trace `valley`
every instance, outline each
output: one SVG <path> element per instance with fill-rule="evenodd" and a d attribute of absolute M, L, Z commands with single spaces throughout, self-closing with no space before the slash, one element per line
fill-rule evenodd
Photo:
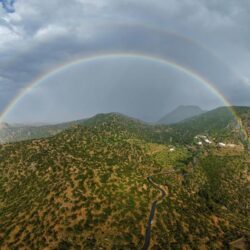
<path fill-rule="evenodd" d="M 121 0 L 0 0 L 0 250 L 250 250 L 250 31 L 250 0 L 241 1 L 191 0 Z"/>
<path fill-rule="evenodd" d="M 226 110 L 216 110 L 212 113 L 203 114 L 172 126 L 160 125 L 152 125 L 115 113 L 98 115 L 80 124 L 73 124 L 50 137 L 0 144 L 0 249 L 7 249 L 214 249 L 226 249 L 234 240 L 243 239 L 244 244 L 249 244 L 250 237 L 249 208 L 250 200 L 249 193 L 249 152 L 241 131 L 230 115 Z M 250 121 L 249 109 L 239 109 L 242 115 L 242 123 L 247 127 Z M 213 143 L 198 145 L 195 137 L 201 134 Z M 220 142 L 237 145 L 237 148 L 217 146 Z M 225 116 L 218 122 L 218 115 Z M 145 233 L 150 229 L 150 234 Z M 154 213 L 150 215 L 152 208 Z"/>

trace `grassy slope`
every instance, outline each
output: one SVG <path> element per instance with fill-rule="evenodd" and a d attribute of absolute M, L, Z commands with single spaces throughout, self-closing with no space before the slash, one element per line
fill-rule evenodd
<path fill-rule="evenodd" d="M 83 124 L 86 120 L 84 119 L 80 120 L 69 122 L 53 125 L 33 126 L 24 125 L 20 125 L 12 126 L 7 124 L 7 125 L 1 128 L 0 126 L 0 143 L 4 143 L 22 141 L 26 140 L 44 138 L 52 136 L 57 134 L 68 128 L 81 124 Z"/>
<path fill-rule="evenodd" d="M 101 115 L 86 125 L 70 129 L 51 138 L 8 144 L 0 146 L 0 248 L 20 248 L 39 249 L 47 247 L 51 249 L 67 249 L 71 248 L 94 249 L 101 247 L 105 249 L 139 249 L 142 243 L 151 202 L 159 195 L 146 180 L 146 176 L 174 167 L 189 175 L 174 174 L 170 176 L 155 176 L 155 181 L 165 186 L 169 193 L 167 198 L 158 207 L 152 235 L 152 249 L 179 249 L 184 246 L 188 249 L 197 249 L 205 245 L 210 249 L 225 247 L 232 240 L 242 236 L 249 237 L 245 228 L 249 229 L 247 204 L 250 202 L 248 194 L 249 172 L 249 156 L 244 151 L 234 155 L 230 152 L 213 149 L 201 153 L 195 166 L 189 160 L 192 156 L 185 147 L 178 145 L 175 152 L 169 152 L 170 145 L 156 143 L 162 139 L 160 127 L 153 129 L 144 124 L 119 115 L 111 114 L 107 116 Z"/>
<path fill-rule="evenodd" d="M 163 177 L 155 177 L 155 181 L 162 184 L 167 183 L 169 190 L 168 198 L 164 200 L 158 209 L 160 215 L 157 217 L 156 226 L 153 235 L 155 245 L 155 249 L 187 249 L 227 249 L 229 242 L 239 238 L 243 237 L 250 242 L 250 235 L 249 206 L 250 202 L 249 189 L 249 162 L 250 156 L 246 154 L 233 155 L 229 155 L 220 151 L 218 155 L 214 150 L 202 155 L 196 166 L 189 165 L 185 170 L 186 175 L 175 174 L 171 176 Z"/>
<path fill-rule="evenodd" d="M 222 107 L 205 113 L 193 118 L 184 121 L 179 123 L 172 126 L 173 131 L 172 134 L 173 139 L 181 143 L 190 143 L 196 135 L 201 134 L 210 135 L 208 136 L 215 137 L 219 141 L 228 141 L 238 143 L 239 139 L 244 140 L 244 135 L 242 135 L 240 130 L 239 125 L 234 116 L 229 109 L 225 107 Z M 237 115 L 240 119 L 244 128 L 250 126 L 250 107 L 233 107 Z M 250 130 L 249 132 L 249 138 L 250 136 Z"/>
<path fill-rule="evenodd" d="M 100 114 L 88 119 L 48 126 L 32 127 L 27 126 L 19 127 L 8 127 L 4 129 L 0 129 L 0 143 L 10 142 L 42 138 L 52 136 L 63 131 L 65 129 L 79 125 L 90 126 L 94 126 L 102 122 L 108 121 L 113 116 L 120 117 L 118 118 L 126 121 L 126 129 L 145 139 L 160 143 L 168 143 L 171 141 L 175 143 L 184 144 L 190 143 L 197 134 L 205 134 L 216 137 L 219 140 L 227 141 L 228 140 L 238 142 L 240 132 L 235 119 L 231 112 L 225 106 L 220 108 L 216 109 L 194 117 L 183 121 L 177 124 L 169 126 L 165 125 L 150 125 L 138 120 L 114 113 L 104 114 Z M 242 121 L 243 127 L 247 128 L 250 137 L 250 107 L 233 107 Z"/>
<path fill-rule="evenodd" d="M 114 122 L 93 128 L 78 128 L 67 131 L 49 139 L 38 140 L 1 146 L 0 181 L 1 190 L 0 199 L 1 212 L 0 217 L 0 234 L 2 246 L 12 247 L 25 245 L 33 249 L 43 248 L 47 246 L 54 247 L 69 245 L 75 246 L 83 245 L 85 249 L 90 249 L 94 246 L 103 246 L 107 248 L 123 246 L 134 249 L 141 239 L 148 212 L 149 203 L 154 191 L 149 189 L 145 176 L 154 170 L 154 163 L 144 155 L 143 149 L 126 141 L 130 136 L 127 131 L 120 130 Z"/>

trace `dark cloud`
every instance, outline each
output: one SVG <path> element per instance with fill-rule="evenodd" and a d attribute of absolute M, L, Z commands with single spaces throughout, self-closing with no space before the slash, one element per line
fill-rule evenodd
<path fill-rule="evenodd" d="M 6 12 L 11 13 L 15 12 L 14 6 L 15 0 L 0 0 L 0 3 L 2 3 L 2 6 Z"/>
<path fill-rule="evenodd" d="M 111 0 L 76 0 L 72 1 L 60 0 L 49 1 L 27 0 L 20 0 L 15 3 L 16 10 L 12 15 L 2 12 L 0 22 L 0 88 L 2 97 L 0 101 L 0 111 L 4 109 L 7 103 L 22 89 L 30 82 L 39 76 L 62 64 L 80 57 L 101 53 L 111 53 L 115 51 L 121 51 L 125 53 L 140 53 L 165 58 L 190 69 L 209 81 L 234 104 L 243 104 L 250 105 L 249 91 L 250 85 L 250 75 L 248 67 L 250 63 L 250 35 L 248 31 L 250 23 L 250 18 L 248 14 L 250 10 L 250 1 L 239 1 L 229 0 L 225 1 L 171 0 L 157 0 L 153 2 L 148 0 L 140 0 L 136 1 L 128 0 L 121 1 Z M 169 99 L 168 103 L 169 107 L 177 105 L 181 102 L 181 98 L 175 101 Z M 206 107 L 213 107 L 210 103 L 204 101 Z M 189 91 L 187 87 L 179 91 Z M 7 1 L 13 6 L 14 1 Z"/>
<path fill-rule="evenodd" d="M 149 61 L 139 57 L 132 56 L 130 57 L 108 57 L 80 64 L 68 69 L 45 80 L 39 85 L 29 91 L 25 98 L 21 100 L 8 118 L 8 121 L 15 122 L 17 121 L 28 122 L 34 121 L 39 122 L 59 122 L 65 120 L 73 120 L 79 118 L 92 116 L 94 114 L 104 112 L 119 112 L 148 121 L 155 121 L 175 107 L 176 103 L 183 104 L 195 104 L 199 105 L 203 108 L 212 108 L 223 104 L 220 99 L 199 82 L 190 77 L 156 61 Z"/>

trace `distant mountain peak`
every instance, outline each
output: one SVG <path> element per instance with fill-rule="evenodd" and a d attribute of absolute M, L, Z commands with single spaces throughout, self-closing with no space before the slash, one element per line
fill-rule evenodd
<path fill-rule="evenodd" d="M 159 120 L 158 123 L 163 124 L 172 124 L 180 122 L 186 119 L 191 118 L 195 116 L 199 115 L 205 112 L 205 111 L 200 108 L 199 106 L 191 105 L 180 105 L 171 112 L 166 115 Z"/>

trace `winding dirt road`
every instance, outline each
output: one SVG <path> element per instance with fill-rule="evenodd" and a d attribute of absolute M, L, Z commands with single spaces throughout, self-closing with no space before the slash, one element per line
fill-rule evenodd
<path fill-rule="evenodd" d="M 154 176 L 161 175 L 168 175 L 175 172 L 174 170 L 166 172 L 155 174 L 148 177 L 147 178 L 147 179 L 152 186 L 157 189 L 161 192 L 161 197 L 158 199 L 152 202 L 151 209 L 149 217 L 145 234 L 144 240 L 144 244 L 142 248 L 142 250 L 146 250 L 148 249 L 150 245 L 151 231 L 151 226 L 153 222 L 154 217 L 157 205 L 159 203 L 166 197 L 166 191 L 160 186 L 154 182 L 153 181 L 151 178 Z"/>

